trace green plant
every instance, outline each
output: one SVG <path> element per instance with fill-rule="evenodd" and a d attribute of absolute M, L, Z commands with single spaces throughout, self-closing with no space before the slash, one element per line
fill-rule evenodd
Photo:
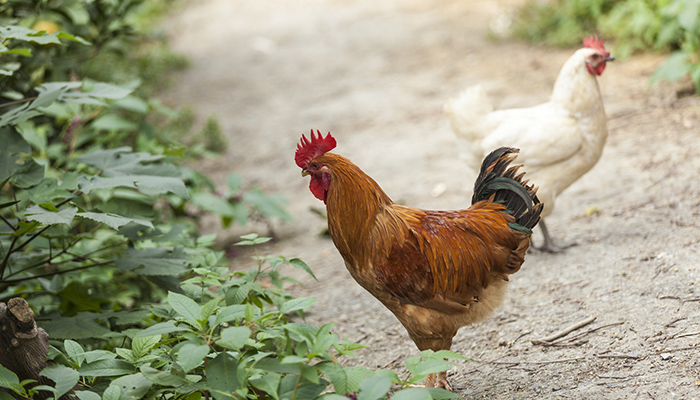
<path fill-rule="evenodd" d="M 581 0 L 571 1 L 557 0 L 550 3 L 529 2 L 519 10 L 518 20 L 513 30 L 514 36 L 533 42 L 543 42 L 550 45 L 561 46 L 571 46 L 579 44 L 583 36 L 598 33 L 610 40 L 615 40 L 615 57 L 624 58 L 637 51 L 671 51 L 670 56 L 651 78 L 652 84 L 661 80 L 675 81 L 689 75 L 695 84 L 696 90 L 700 94 L 700 30 L 700 0 Z"/>
<path fill-rule="evenodd" d="M 221 258 L 212 252 L 190 258 L 195 276 L 181 283 L 179 292 L 169 292 L 165 301 L 150 308 L 150 325 L 145 329 L 130 329 L 120 334 L 112 333 L 126 344 L 110 350 L 87 350 L 75 340 L 63 340 L 62 349 L 53 348 L 49 357 L 59 364 L 46 369 L 44 374 L 58 383 L 56 387 L 40 389 L 53 391 L 58 398 L 79 383 L 79 398 L 177 398 L 196 399 L 210 396 L 216 399 L 348 399 L 340 395 L 356 393 L 362 399 L 379 399 L 391 394 L 391 398 L 408 400 L 457 398 L 454 394 L 441 389 L 403 388 L 424 378 L 428 373 L 445 370 L 453 366 L 443 358 L 464 358 L 454 353 L 426 351 L 405 361 L 410 376 L 403 380 L 390 370 L 371 371 L 358 367 L 343 367 L 338 360 L 363 346 L 341 339 L 332 332 L 332 323 L 318 327 L 294 321 L 315 302 L 315 298 L 293 298 L 283 287 L 283 282 L 294 281 L 280 274 L 280 268 L 290 266 L 304 270 L 313 277 L 311 269 L 300 259 L 277 256 L 255 255 L 256 265 L 249 271 L 231 272 L 221 265 Z M 21 394 L 23 390 L 11 372 L 0 369 L 0 385 Z M 256 246 L 270 239 L 251 234 L 237 245 Z"/>

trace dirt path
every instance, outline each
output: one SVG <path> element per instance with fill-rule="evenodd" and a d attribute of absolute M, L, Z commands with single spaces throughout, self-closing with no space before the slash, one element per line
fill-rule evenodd
<path fill-rule="evenodd" d="M 418 352 L 394 317 L 351 280 L 330 240 L 318 236 L 326 223 L 309 210 L 323 205 L 313 198 L 292 159 L 298 137 L 312 128 L 333 132 L 339 143 L 337 152 L 348 157 L 379 182 L 393 199 L 412 206 L 439 209 L 463 208 L 468 204 L 472 179 L 458 159 L 454 138 L 441 109 L 444 101 L 469 85 L 481 83 L 500 108 L 531 105 L 546 101 L 559 68 L 573 50 L 559 50 L 506 41 L 495 43 L 486 39 L 490 25 L 520 1 L 401 0 L 337 0 L 261 1 L 199 0 L 172 18 L 171 32 L 174 48 L 192 59 L 192 67 L 166 96 L 170 105 L 193 105 L 202 117 L 217 114 L 231 144 L 225 156 L 202 167 L 221 183 L 229 171 L 239 171 L 247 184 L 286 196 L 296 223 L 275 225 L 279 239 L 265 249 L 273 254 L 301 257 L 315 270 L 320 283 L 303 277 L 304 286 L 292 288 L 296 295 L 318 297 L 311 324 L 334 322 L 337 334 L 372 347 L 345 363 L 373 368 L 386 366 L 404 374 L 403 359 Z M 696 346 L 700 343 L 700 271 L 698 259 L 700 236 L 700 144 L 700 100 L 697 96 L 677 99 L 671 88 L 648 88 L 648 78 L 661 59 L 647 55 L 611 64 L 600 80 L 609 119 L 609 141 L 599 164 L 561 196 L 547 224 L 556 238 L 580 243 L 562 255 L 531 253 L 521 271 L 512 278 L 506 304 L 485 322 L 459 331 L 452 349 L 475 360 L 455 366 L 449 379 L 463 398 L 700 399 L 700 360 Z M 567 346 L 541 346 L 531 342 L 590 316 L 597 320 L 567 337 L 601 327 Z M 238 228 L 226 234 L 234 236 L 259 227 Z"/>

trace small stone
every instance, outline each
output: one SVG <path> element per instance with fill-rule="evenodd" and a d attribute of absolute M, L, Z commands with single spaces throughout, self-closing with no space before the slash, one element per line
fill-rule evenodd
<path fill-rule="evenodd" d="M 662 360 L 669 360 L 673 358 L 673 355 L 669 353 L 661 353 L 660 356 Z"/>

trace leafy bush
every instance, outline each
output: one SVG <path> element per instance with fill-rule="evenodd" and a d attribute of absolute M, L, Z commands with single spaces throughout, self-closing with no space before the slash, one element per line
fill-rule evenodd
<path fill-rule="evenodd" d="M 598 32 L 603 36 L 615 40 L 615 55 L 624 58 L 636 51 L 672 51 L 671 55 L 652 77 L 652 83 L 661 80 L 675 81 L 689 75 L 695 84 L 697 93 L 700 93 L 700 0 L 581 0 L 571 1 L 557 0 L 550 3 L 530 2 L 520 9 L 518 19 L 513 31 L 514 36 L 533 42 L 543 42 L 550 45 L 561 46 L 571 46 L 580 44 L 582 36 Z"/>
<path fill-rule="evenodd" d="M 410 376 L 403 380 L 390 370 L 371 371 L 360 367 L 342 367 L 337 360 L 362 347 L 332 334 L 332 323 L 317 327 L 293 321 L 315 302 L 315 298 L 293 298 L 283 288 L 283 283 L 292 280 L 279 274 L 280 267 L 291 266 L 313 273 L 302 260 L 277 256 L 256 256 L 257 266 L 250 271 L 229 272 L 215 253 L 203 253 L 190 259 L 195 276 L 181 283 L 178 292 L 169 292 L 165 301 L 150 308 L 150 326 L 145 329 L 130 329 L 110 335 L 124 345 L 108 350 L 89 350 L 74 340 L 64 340 L 59 349 L 53 346 L 48 357 L 57 363 L 41 373 L 57 383 L 55 387 L 40 387 L 27 390 L 10 371 L 0 367 L 0 385 L 28 399 L 39 390 L 52 391 L 57 398 L 79 385 L 74 394 L 81 399 L 166 398 L 198 399 L 211 396 L 215 399 L 347 399 L 344 394 L 371 400 L 382 398 L 391 393 L 391 398 L 409 400 L 458 398 L 453 394 L 442 389 L 401 388 L 424 379 L 428 373 L 449 369 L 452 365 L 443 358 L 464 358 L 454 353 L 426 351 L 405 361 Z M 237 245 L 257 245 L 270 240 L 253 234 L 245 236 Z"/>

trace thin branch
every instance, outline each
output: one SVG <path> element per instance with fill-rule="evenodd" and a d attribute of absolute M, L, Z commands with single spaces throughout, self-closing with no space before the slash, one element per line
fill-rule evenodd
<path fill-rule="evenodd" d="M 10 246 L 5 254 L 5 256 L 0 265 L 0 278 L 1 280 L 4 275 L 4 273 L 9 260 L 9 258 L 18 239 L 18 238 L 19 237 L 15 236 L 12 241 L 10 245 Z"/>
<path fill-rule="evenodd" d="M 14 101 L 4 103 L 0 104 L 0 108 L 10 106 L 15 104 L 19 104 L 29 102 L 34 100 L 38 97 L 35 96 L 35 97 L 26 98 Z"/>
<path fill-rule="evenodd" d="M 673 339 L 685 337 L 697 335 L 700 335 L 700 331 L 696 331 L 698 332 L 693 332 L 681 334 L 675 335 L 670 338 L 671 339 Z"/>
<path fill-rule="evenodd" d="M 514 365 L 523 364 L 538 365 L 542 365 L 549 364 L 570 362 L 584 360 L 586 357 L 576 357 L 572 358 L 560 359 L 555 360 L 539 361 L 515 361 L 511 362 L 505 361 L 501 362 L 497 361 L 479 361 L 481 362 L 491 364 Z"/>
<path fill-rule="evenodd" d="M 29 277 L 4 280 L 0 283 L 6 284 L 10 284 L 17 283 L 33 279 L 51 276 L 59 275 L 71 272 L 90 268 L 110 264 L 114 262 L 110 260 L 111 261 L 106 261 L 98 263 L 88 265 L 61 271 L 50 272 L 44 274 L 36 275 Z"/>
<path fill-rule="evenodd" d="M 591 323 L 597 318 L 595 317 L 589 317 L 553 334 L 544 338 L 540 339 L 535 339 L 531 340 L 531 343 L 536 344 L 544 344 L 549 343 L 561 337 L 565 336 L 571 332 Z"/>
<path fill-rule="evenodd" d="M 15 249 L 15 251 L 19 251 L 44 232 L 51 227 L 51 225 L 47 225 L 39 231 L 37 232 L 20 245 Z"/>
<path fill-rule="evenodd" d="M 15 231 L 20 228 L 14 226 L 8 221 L 3 217 L 0 214 L 0 219 L 4 222 L 14 231 Z"/>
<path fill-rule="evenodd" d="M 624 321 L 620 321 L 618 322 L 612 323 L 600 326 L 581 333 L 566 340 L 568 341 L 572 341 L 594 332 L 598 330 L 612 326 L 614 326 L 624 324 Z"/>

